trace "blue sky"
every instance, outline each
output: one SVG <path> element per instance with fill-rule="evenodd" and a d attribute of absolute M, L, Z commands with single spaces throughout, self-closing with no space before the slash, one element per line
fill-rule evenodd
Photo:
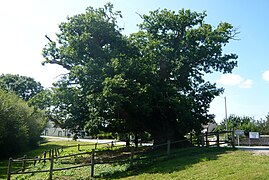
<path fill-rule="evenodd" d="M 216 73 L 206 76 L 211 81 L 217 83 L 218 87 L 225 87 L 225 92 L 221 97 L 217 97 L 211 104 L 210 112 L 215 114 L 217 122 L 220 122 L 225 116 L 224 96 L 227 98 L 227 109 L 228 115 L 233 114 L 241 116 L 250 116 L 257 120 L 266 116 L 269 111 L 269 48 L 268 44 L 269 40 L 268 30 L 269 8 L 269 1 L 265 0 L 254 1 L 252 0 L 186 0 L 151 0 L 146 1 L 136 0 L 111 0 L 116 10 L 121 10 L 123 15 L 123 19 L 119 21 L 119 25 L 125 27 L 125 35 L 138 30 L 136 25 L 142 21 L 136 13 L 143 14 L 147 13 L 158 8 L 165 8 L 173 10 L 178 10 L 183 8 L 201 12 L 206 11 L 208 16 L 205 21 L 216 27 L 221 22 L 228 22 L 238 29 L 240 33 L 237 38 L 240 40 L 231 41 L 224 49 L 224 52 L 238 54 L 238 67 L 234 69 L 233 73 L 229 75 L 223 75 Z M 0 74 L 5 73 L 19 74 L 32 77 L 41 82 L 43 86 L 48 87 L 64 72 L 62 68 L 56 65 L 51 65 L 41 66 L 43 60 L 41 53 L 42 49 L 47 42 L 46 35 L 55 40 L 55 34 L 58 30 L 58 24 L 66 20 L 66 17 L 85 12 L 86 7 L 90 6 L 97 7 L 103 6 L 107 1 L 102 0 L 14 0 L 0 1 L 0 20 L 1 24 L 0 33 Z"/>

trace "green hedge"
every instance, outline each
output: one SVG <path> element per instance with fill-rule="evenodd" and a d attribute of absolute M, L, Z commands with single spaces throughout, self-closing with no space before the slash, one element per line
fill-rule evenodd
<path fill-rule="evenodd" d="M 46 121 L 45 114 L 40 111 L 28 106 L 26 102 L 13 93 L 5 91 L 0 89 L 0 145 L 1 149 L 0 158 L 3 157 L 12 156 L 22 152 L 37 145 L 40 137 L 40 134 L 44 128 Z"/>

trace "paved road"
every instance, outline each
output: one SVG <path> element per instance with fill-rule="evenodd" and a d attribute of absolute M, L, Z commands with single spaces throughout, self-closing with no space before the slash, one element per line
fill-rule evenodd
<path fill-rule="evenodd" d="M 256 154 L 265 154 L 269 155 L 269 146 L 235 146 L 237 149 L 242 150 L 252 151 Z M 83 142 L 100 143 L 111 143 L 113 141 L 114 145 L 115 143 L 115 139 L 77 139 L 78 142 Z M 71 141 L 74 139 L 65 137 L 44 136 L 40 136 L 46 138 L 50 141 L 57 141 L 62 140 Z M 123 141 L 116 141 L 116 144 L 123 145 L 124 145 L 127 143 Z M 153 144 L 149 143 L 143 143 L 143 146 L 150 146 Z"/>
<path fill-rule="evenodd" d="M 236 148 L 240 150 L 251 151 L 253 154 L 258 155 L 269 155 L 269 146 L 236 146 Z"/>
<path fill-rule="evenodd" d="M 121 145 L 126 145 L 126 142 L 122 141 L 116 141 L 118 140 L 112 139 L 80 139 L 80 138 L 76 140 L 79 142 L 84 142 L 99 143 L 99 144 L 106 143 L 111 143 L 113 141 L 114 145 L 115 144 L 115 140 L 116 142 L 116 144 Z M 63 137 L 47 136 L 40 136 L 47 139 L 50 141 L 61 141 L 63 140 L 70 141 L 74 140 L 71 138 Z M 142 143 L 142 146 L 152 146 L 152 143 Z"/>
<path fill-rule="evenodd" d="M 80 138 L 76 140 L 79 142 L 85 142 L 100 143 L 111 143 L 113 140 L 113 143 L 115 143 L 115 139 L 80 139 Z M 63 137 L 47 136 L 40 136 L 47 139 L 50 141 L 63 141 L 61 140 L 71 141 L 74 139 L 72 138 Z M 121 141 L 116 141 L 116 144 L 125 145 L 126 143 L 127 142 Z"/>
<path fill-rule="evenodd" d="M 265 150 L 269 151 L 269 146 L 234 146 L 238 149 L 243 150 Z"/>

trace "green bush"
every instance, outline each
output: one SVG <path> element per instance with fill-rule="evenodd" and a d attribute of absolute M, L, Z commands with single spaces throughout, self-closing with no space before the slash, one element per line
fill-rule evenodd
<path fill-rule="evenodd" d="M 96 136 L 100 139 L 115 139 L 116 137 L 117 136 L 110 132 L 104 132 L 99 134 Z"/>
<path fill-rule="evenodd" d="M 0 145 L 1 149 L 0 158 L 14 155 L 24 151 L 37 145 L 40 137 L 40 134 L 44 128 L 46 121 L 45 114 L 40 111 L 28 106 L 26 102 L 13 93 L 5 91 L 0 89 Z"/>

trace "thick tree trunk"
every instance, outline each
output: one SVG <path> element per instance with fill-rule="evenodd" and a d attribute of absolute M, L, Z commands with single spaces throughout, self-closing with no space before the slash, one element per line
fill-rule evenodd
<path fill-rule="evenodd" d="M 193 145 L 183 136 L 170 136 L 169 138 L 163 133 L 160 133 L 165 135 L 163 136 L 157 135 L 153 135 L 154 145 L 155 146 L 167 143 L 169 139 L 171 143 L 171 147 L 178 147 L 176 148 L 183 147 L 181 148 L 186 147 L 190 147 Z M 164 145 L 163 148 L 166 148 L 166 145 Z"/>
<path fill-rule="evenodd" d="M 154 145 L 166 144 L 169 139 L 172 144 L 170 145 L 173 147 L 190 147 L 191 145 L 191 144 L 184 136 L 184 135 L 179 133 L 177 129 L 176 130 L 174 126 L 169 126 L 169 128 L 165 129 L 159 129 L 153 132 L 152 133 L 153 138 L 154 142 Z M 166 148 L 166 146 L 162 146 L 165 148 Z"/>
<path fill-rule="evenodd" d="M 177 120 L 176 121 L 176 116 L 173 110 L 172 110 L 165 104 L 159 104 L 161 105 L 156 105 L 156 107 L 152 113 L 150 123 L 147 124 L 147 128 L 149 129 L 154 141 L 154 145 L 166 144 L 169 139 L 172 147 L 176 146 L 179 147 L 183 147 L 190 146 L 190 144 L 184 136 L 187 131 L 187 129 L 182 129 L 185 127 L 179 127 L 179 124 Z M 176 141 L 181 141 L 179 142 L 174 142 Z"/>

